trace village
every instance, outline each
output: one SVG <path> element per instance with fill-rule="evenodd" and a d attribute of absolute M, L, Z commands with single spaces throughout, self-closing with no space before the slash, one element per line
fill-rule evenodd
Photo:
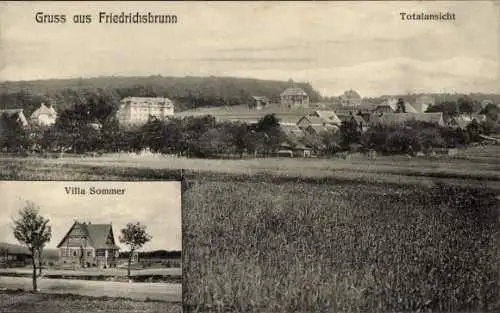
<path fill-rule="evenodd" d="M 223 133 L 233 133 L 231 138 L 212 132 L 198 132 L 196 137 L 184 138 L 188 145 L 202 137 L 205 145 L 212 146 L 193 154 L 201 158 L 227 155 L 310 157 L 366 153 L 372 156 L 378 153 L 405 153 L 411 155 L 448 151 L 456 148 L 456 142 L 465 145 L 471 142 L 498 143 L 499 139 L 490 135 L 498 132 L 498 105 L 491 100 L 473 101 L 466 95 L 460 98 L 454 112 L 446 111 L 447 102 L 439 103 L 429 95 L 416 96 L 413 104 L 404 99 L 387 96 L 376 102 L 362 98 L 356 91 L 350 90 L 328 101 L 311 102 L 307 93 L 301 87 L 289 86 L 277 98 L 279 102 L 273 102 L 266 96 L 249 96 L 245 104 L 230 106 L 203 107 L 175 112 L 175 102 L 165 97 L 124 97 L 111 115 L 117 120 L 120 135 L 113 134 L 114 143 L 101 143 L 100 147 L 82 144 L 78 150 L 74 145 L 79 132 L 84 133 L 82 129 L 71 129 L 74 133 L 72 139 L 46 136 L 48 130 L 54 128 L 60 115 L 50 103 L 43 103 L 26 118 L 23 108 L 0 110 L 3 119 L 1 128 L 5 138 L 11 136 L 10 144 L 3 142 L 3 152 L 16 150 L 15 134 L 5 135 L 9 128 L 20 127 L 30 140 L 24 151 L 51 153 L 55 151 L 73 153 L 98 151 L 117 152 L 136 152 L 142 155 L 154 153 L 185 155 L 203 148 L 181 148 L 169 142 L 177 140 L 171 130 L 164 129 L 161 134 L 149 133 L 155 122 L 164 123 L 160 127 L 177 122 L 176 132 L 190 132 L 188 124 L 194 120 L 205 121 L 206 127 L 218 129 Z M 415 142 L 389 147 L 371 142 L 377 131 L 386 133 L 386 141 L 391 141 L 391 135 L 408 136 L 397 131 L 410 127 L 439 130 L 440 134 L 428 134 L 417 132 L 404 140 Z M 270 132 L 257 129 L 265 117 L 271 118 L 270 123 L 277 132 L 270 135 L 276 139 L 269 141 Z M 95 120 L 86 123 L 96 137 L 103 137 L 103 124 Z M 141 142 L 130 143 L 132 139 L 123 137 L 132 131 L 143 133 Z M 218 127 L 223 125 L 246 126 L 245 135 L 234 134 L 236 128 Z M 148 142 L 147 137 L 159 137 L 161 142 Z M 445 136 L 460 137 L 448 140 Z M 422 137 L 442 137 L 431 139 Z M 12 121 L 18 124 L 12 127 Z"/>

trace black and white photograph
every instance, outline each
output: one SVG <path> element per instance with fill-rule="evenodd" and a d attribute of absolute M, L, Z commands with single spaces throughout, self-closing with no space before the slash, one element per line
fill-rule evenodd
<path fill-rule="evenodd" d="M 0 290 L 1 312 L 182 312 L 182 283 L 181 182 L 82 182 L 1 181 L 0 186 Z"/>
<path fill-rule="evenodd" d="M 1 220 L 0 233 L 6 246 L 6 254 L 0 282 L 0 312 L 78 312 L 293 313 L 340 312 L 422 313 L 427 312 L 474 313 L 500 311 L 500 62 L 500 1 L 300 1 L 12 2 L 0 2 L 0 180 L 24 183 L 11 195 L 9 182 L 0 184 Z M 29 254 L 10 228 L 27 199 L 40 207 L 40 221 L 50 220 L 52 240 L 44 246 L 41 268 L 37 252 Z M 131 194 L 95 195 L 85 206 L 70 202 L 92 196 L 79 195 L 78 182 L 90 187 L 105 180 L 98 188 L 132 182 L 142 186 L 132 203 L 120 202 Z M 119 239 L 123 228 L 138 221 L 152 238 L 135 252 Z M 183 201 L 172 214 L 171 197 L 148 184 L 177 180 Z M 62 180 L 74 196 L 57 195 L 57 200 L 45 202 L 34 195 L 49 196 L 49 192 L 29 191 Z M 81 233 L 103 235 L 89 241 L 90 256 L 68 248 L 68 239 Z M 110 232 L 116 237 L 103 249 L 90 243 L 107 239 Z M 34 287 L 31 277 L 34 266 L 41 269 Z M 159 197 L 151 209 L 148 205 L 152 192 Z M 50 261 L 50 250 L 58 250 L 57 260 Z M 105 200 L 120 199 L 113 208 Z M 93 278 L 83 285 L 80 277 Z"/>

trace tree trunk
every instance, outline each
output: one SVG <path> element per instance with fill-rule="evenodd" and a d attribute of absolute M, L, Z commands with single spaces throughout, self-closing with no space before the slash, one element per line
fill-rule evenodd
<path fill-rule="evenodd" d="M 128 262 L 128 270 L 127 274 L 129 281 L 130 279 L 130 275 L 131 263 L 133 252 L 133 251 L 132 249 L 129 255 Z"/>
<path fill-rule="evenodd" d="M 31 251 L 32 256 L 32 260 L 33 272 L 32 276 L 33 284 L 33 291 L 36 292 L 38 291 L 37 286 L 37 280 L 36 269 L 35 252 L 34 250 Z"/>
<path fill-rule="evenodd" d="M 39 268 L 39 276 L 43 275 L 42 274 L 42 263 L 43 265 L 42 251 L 39 251 L 38 256 L 39 266 L 38 270 Z"/>

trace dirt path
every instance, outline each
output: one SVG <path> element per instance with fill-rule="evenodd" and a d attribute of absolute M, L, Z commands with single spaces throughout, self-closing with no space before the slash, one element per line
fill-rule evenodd
<path fill-rule="evenodd" d="M 152 300 L 159 300 L 175 302 L 182 302 L 182 284 L 150 283 L 132 283 L 112 282 L 71 280 L 61 279 L 44 279 L 42 278 L 38 280 L 38 285 L 41 291 L 45 293 L 67 294 L 68 293 L 94 297 L 98 296 L 121 297 L 137 300 L 145 300 L 148 298 Z M 32 290 L 32 281 L 30 278 L 10 277 L 0 277 L 0 288 Z"/>

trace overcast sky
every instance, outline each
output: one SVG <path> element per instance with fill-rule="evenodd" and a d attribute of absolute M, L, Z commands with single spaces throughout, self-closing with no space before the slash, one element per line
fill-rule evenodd
<path fill-rule="evenodd" d="M 143 247 L 143 251 L 163 249 L 168 250 L 181 250 L 182 243 L 181 232 L 181 187 L 179 182 L 45 182 L 33 181 L 29 182 L 9 181 L 2 181 L 0 185 L 0 242 L 19 244 L 12 234 L 12 219 L 18 216 L 17 212 L 25 206 L 26 201 L 32 201 L 40 206 L 40 214 L 49 219 L 52 226 L 52 239 L 47 248 L 55 248 L 72 225 L 75 219 L 82 221 L 90 221 L 94 224 L 112 223 L 116 242 L 124 250 L 125 246 L 119 242 L 120 229 L 130 222 L 139 222 L 146 225 L 148 233 L 153 237 L 151 241 Z M 126 188 L 126 195 L 116 196 L 67 195 L 64 186 L 78 186 L 82 188 L 88 188 L 92 186 L 108 188 Z"/>
<path fill-rule="evenodd" d="M 396 2 L 305 2 L 248 2 L 242 3 L 220 2 L 172 2 L 48 3 L 4 3 L 0 9 L 1 63 L 0 80 L 25 80 L 47 78 L 83 77 L 103 75 L 131 75 L 198 76 L 217 75 L 286 80 L 307 81 L 324 95 L 338 95 L 347 89 L 356 89 L 363 96 L 408 92 L 499 92 L 500 13 L 498 4 L 493 1 L 421 2 L 412 1 Z M 97 24 L 98 11 L 118 13 L 135 12 L 178 15 L 178 24 L 148 25 L 121 25 Z M 419 13 L 451 12 L 456 15 L 456 21 L 401 21 L 400 12 Z M 34 14 L 41 11 L 48 14 L 65 14 L 70 21 L 62 25 L 35 23 Z M 71 19 L 75 13 L 92 14 L 93 22 L 89 25 L 72 24 Z"/>

